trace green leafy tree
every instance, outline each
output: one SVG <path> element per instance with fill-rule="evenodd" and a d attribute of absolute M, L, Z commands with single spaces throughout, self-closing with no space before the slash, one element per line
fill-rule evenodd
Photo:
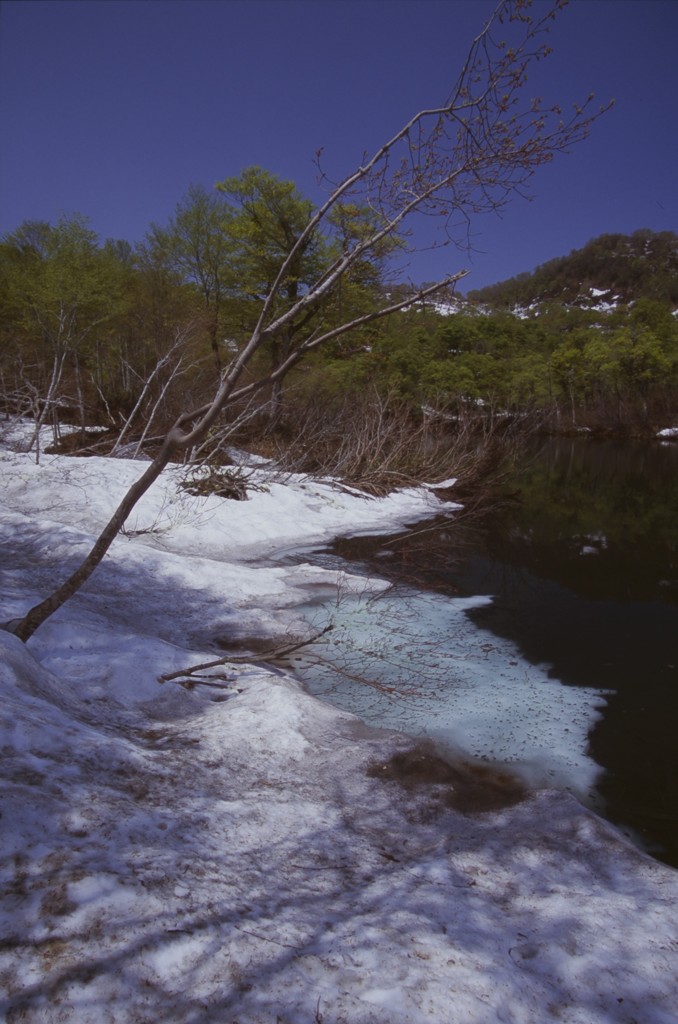
<path fill-rule="evenodd" d="M 268 352 L 270 372 L 275 375 L 272 398 L 272 417 L 279 415 L 282 398 L 282 375 L 276 375 L 288 358 L 297 339 L 308 334 L 308 328 L 317 315 L 317 305 L 304 309 L 298 316 L 284 316 L 287 312 L 296 308 L 300 299 L 322 272 L 326 259 L 326 244 L 321 234 L 306 231 L 314 211 L 311 203 L 300 194 L 293 182 L 285 181 L 258 167 L 249 167 L 239 176 L 220 181 L 216 187 L 226 200 L 230 213 L 227 242 L 235 270 L 245 329 L 250 333 L 258 318 L 261 304 L 274 287 L 276 295 L 271 312 L 282 320 L 277 330 L 271 332 L 264 347 Z"/>
<path fill-rule="evenodd" d="M 3 239 L 3 263 L 7 271 L 6 292 L 14 336 L 20 340 L 22 356 L 31 360 L 31 369 L 24 376 L 24 383 L 33 396 L 36 426 L 31 445 L 37 450 L 41 427 L 64 400 L 77 405 L 82 426 L 85 419 L 83 371 L 96 349 L 97 338 L 123 309 L 124 301 L 119 261 L 108 251 L 99 247 L 96 234 L 89 229 L 83 217 L 62 218 L 54 227 L 42 222 L 28 222 Z M 66 382 L 71 390 L 70 395 L 63 390 Z"/>
<path fill-rule="evenodd" d="M 576 337 L 571 336 L 553 352 L 550 362 L 553 379 L 556 387 L 560 393 L 565 395 L 569 403 L 572 425 L 577 425 L 577 410 L 580 404 L 584 402 L 590 380 L 590 361 L 584 351 L 584 343 L 578 341 Z"/>
<path fill-rule="evenodd" d="M 174 215 L 165 229 L 153 224 L 145 246 L 147 262 L 176 271 L 184 281 L 192 282 L 198 290 L 207 316 L 210 343 L 217 370 L 221 372 L 222 364 L 220 337 L 226 300 L 235 288 L 238 270 L 235 265 L 233 238 L 233 212 L 222 196 L 199 185 L 191 185 L 185 196 L 178 204 Z"/>
<path fill-rule="evenodd" d="M 605 366 L 614 388 L 615 393 L 619 398 L 639 396 L 642 403 L 643 415 L 647 418 L 648 406 L 648 397 L 653 386 L 660 384 L 665 376 L 671 369 L 671 362 L 658 337 L 647 329 L 635 330 L 627 328 L 615 332 L 607 340 L 607 357 Z"/>

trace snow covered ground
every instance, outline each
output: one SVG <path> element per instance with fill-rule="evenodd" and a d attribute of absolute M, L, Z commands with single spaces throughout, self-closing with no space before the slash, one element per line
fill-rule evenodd
<path fill-rule="evenodd" d="M 208 668 L 193 689 L 157 677 L 219 657 L 218 641 L 254 650 L 262 637 L 277 642 L 306 635 L 309 627 L 298 611 L 310 595 L 382 587 L 379 581 L 352 580 L 320 566 L 274 564 L 274 553 L 346 532 L 388 530 L 441 509 L 437 498 L 422 489 L 371 501 L 301 477 L 275 480 L 260 469 L 249 502 L 193 498 L 177 490 L 175 471 L 158 483 L 84 590 L 38 631 L 27 646 L 0 630 L 0 743 L 2 755 L 0 846 L 0 1020 L 46 1024 L 175 1024 L 420 1024 L 524 1024 L 553 1020 L 577 1024 L 672 1024 L 678 1021 L 678 873 L 652 860 L 563 791 L 541 790 L 519 801 L 505 780 L 475 766 L 446 768 L 424 753 L 409 759 L 407 737 L 369 729 L 351 715 L 312 698 L 282 670 L 246 662 Z M 74 566 L 141 466 L 126 460 L 44 458 L 38 467 L 24 454 L 0 451 L 0 622 L 16 618 Z"/>

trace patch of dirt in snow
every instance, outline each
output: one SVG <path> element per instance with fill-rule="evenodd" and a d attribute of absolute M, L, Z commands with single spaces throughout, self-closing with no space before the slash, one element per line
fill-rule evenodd
<path fill-rule="evenodd" d="M 408 790 L 413 790 L 426 794 L 430 802 L 456 809 L 465 813 L 485 812 L 512 806 L 526 797 L 527 793 L 524 786 L 517 778 L 498 768 L 469 762 L 445 760 L 436 752 L 432 744 L 421 743 L 408 750 L 395 752 L 386 762 L 374 762 L 368 769 L 368 775 L 387 781 L 395 781 Z"/>

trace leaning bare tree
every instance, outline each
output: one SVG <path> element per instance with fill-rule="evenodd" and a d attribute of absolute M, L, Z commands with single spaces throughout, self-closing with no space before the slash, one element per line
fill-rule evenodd
<path fill-rule="evenodd" d="M 300 323 L 308 325 L 343 279 L 372 258 L 378 258 L 386 243 L 397 238 L 400 251 L 412 246 L 417 216 L 438 216 L 449 239 L 458 242 L 477 213 L 500 210 L 516 194 L 523 195 L 536 169 L 587 136 L 592 123 L 602 111 L 591 111 L 592 96 L 566 116 L 561 109 L 530 97 L 526 87 L 529 69 L 549 53 L 544 36 L 564 2 L 557 0 L 544 17 L 534 18 L 525 0 L 503 0 L 473 42 L 452 92 L 444 104 L 419 112 L 346 178 L 334 185 L 323 175 L 329 196 L 310 217 L 284 259 L 268 293 L 260 299 L 259 317 L 247 343 L 224 371 L 212 400 L 182 413 L 167 434 L 155 458 L 124 497 L 83 563 L 54 593 L 32 609 L 12 629 L 24 641 L 79 588 L 95 570 L 138 501 L 178 453 L 202 443 L 228 405 L 271 389 L 312 350 L 357 328 L 402 309 L 451 286 L 468 273 L 461 269 L 401 300 L 385 301 L 375 309 L 328 327 L 318 315 L 314 332 L 289 330 Z M 294 275 L 299 256 L 315 238 L 330 237 L 338 213 L 347 202 L 369 212 L 369 228 L 331 250 L 335 252 L 315 280 L 289 303 L 288 280 Z M 293 335 L 298 339 L 275 370 L 253 376 L 254 356 L 278 337 Z"/>

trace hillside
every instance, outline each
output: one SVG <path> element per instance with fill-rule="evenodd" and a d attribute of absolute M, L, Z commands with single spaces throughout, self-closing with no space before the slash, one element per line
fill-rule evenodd
<path fill-rule="evenodd" d="M 670 304 L 674 308 L 678 307 L 678 235 L 673 231 L 655 232 L 643 228 L 631 234 L 604 234 L 590 241 L 582 248 L 538 266 L 532 273 L 522 273 L 505 281 L 470 292 L 468 298 L 472 301 L 490 305 L 496 308 L 527 307 L 536 303 L 555 302 L 591 306 L 602 302 L 625 304 L 644 298 Z"/>

